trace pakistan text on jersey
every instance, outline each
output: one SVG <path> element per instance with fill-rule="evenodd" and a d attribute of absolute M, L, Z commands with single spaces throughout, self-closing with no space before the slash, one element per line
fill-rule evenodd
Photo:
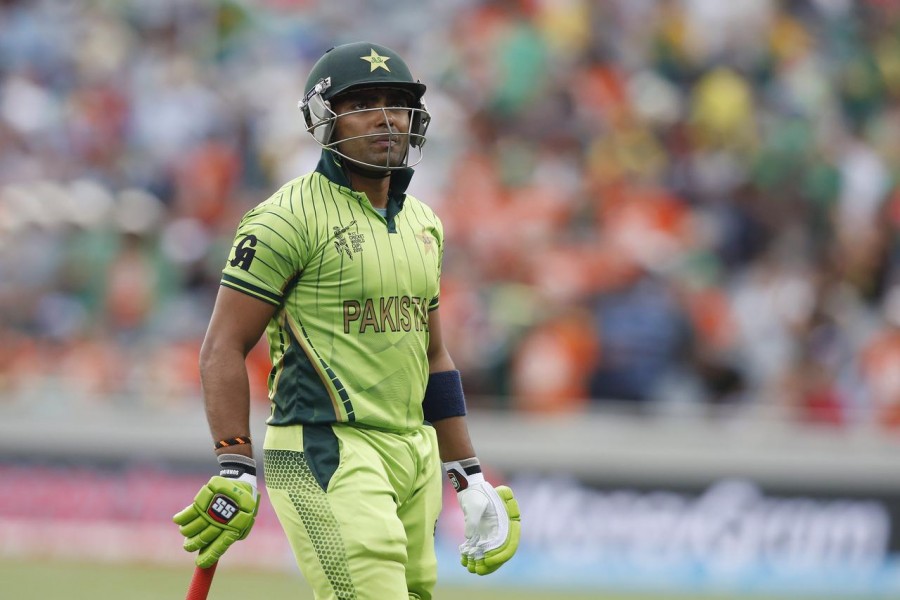
<path fill-rule="evenodd" d="M 351 326 L 358 327 L 358 333 L 363 334 L 370 330 L 374 333 L 408 331 L 428 331 L 427 307 L 428 303 L 426 298 L 403 296 L 389 296 L 391 297 L 369 298 L 362 302 L 358 300 L 345 300 L 343 306 L 344 334 L 350 333 Z"/>

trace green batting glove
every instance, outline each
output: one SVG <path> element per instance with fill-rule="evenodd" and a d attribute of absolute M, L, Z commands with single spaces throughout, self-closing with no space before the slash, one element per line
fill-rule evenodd
<path fill-rule="evenodd" d="M 460 547 L 461 564 L 474 574 L 485 575 L 494 572 L 514 556 L 519 544 L 521 529 L 519 508 L 511 489 L 506 486 L 495 487 L 485 481 L 477 457 L 463 460 L 443 463 L 449 478 L 457 491 L 457 497 L 464 515 L 466 540 Z"/>
<path fill-rule="evenodd" d="M 255 461 L 251 458 L 234 454 L 225 454 L 218 457 L 221 468 L 220 475 L 212 477 L 196 496 L 192 504 L 174 516 L 173 520 L 179 527 L 179 531 L 186 539 L 183 546 L 187 552 L 199 551 L 195 563 L 202 568 L 207 568 L 217 562 L 231 544 L 246 537 L 252 528 L 259 507 Z"/>

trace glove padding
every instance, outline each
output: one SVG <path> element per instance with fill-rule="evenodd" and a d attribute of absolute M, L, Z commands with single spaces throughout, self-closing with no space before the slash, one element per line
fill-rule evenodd
<path fill-rule="evenodd" d="M 494 572 L 514 556 L 519 544 L 521 528 L 519 507 L 511 489 L 505 485 L 495 488 L 485 480 L 480 472 L 463 475 L 464 470 L 449 462 L 448 473 L 458 491 L 457 497 L 464 515 L 466 540 L 460 547 L 461 564 L 471 572 L 480 575 L 486 575 Z"/>
<path fill-rule="evenodd" d="M 173 517 L 173 521 L 179 526 L 179 530 L 186 539 L 183 546 L 187 552 L 199 551 L 195 564 L 202 568 L 207 568 L 218 561 L 231 544 L 248 536 L 258 512 L 259 502 L 256 488 L 250 482 L 214 475 L 195 497 L 193 503 Z"/>

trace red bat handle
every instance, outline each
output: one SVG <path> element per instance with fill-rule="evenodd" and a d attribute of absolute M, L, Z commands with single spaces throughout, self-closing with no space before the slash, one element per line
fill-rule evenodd
<path fill-rule="evenodd" d="M 218 563 L 216 562 L 208 568 L 195 567 L 193 575 L 187 593 L 186 600 L 206 600 L 210 589 L 215 571 Z"/>

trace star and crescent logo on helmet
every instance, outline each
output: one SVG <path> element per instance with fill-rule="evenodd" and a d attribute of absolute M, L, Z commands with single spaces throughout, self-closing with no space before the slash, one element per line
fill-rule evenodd
<path fill-rule="evenodd" d="M 370 48 L 370 56 L 361 56 L 359 58 L 370 63 L 370 72 L 374 72 L 376 69 L 381 68 L 390 73 L 390 69 L 386 64 L 390 57 L 379 55 L 375 50 Z"/>

